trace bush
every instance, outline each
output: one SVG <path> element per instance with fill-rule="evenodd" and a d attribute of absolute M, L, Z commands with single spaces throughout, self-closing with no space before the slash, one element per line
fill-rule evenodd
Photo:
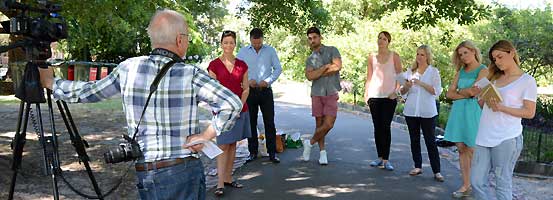
<path fill-rule="evenodd" d="M 536 116 L 532 119 L 523 119 L 522 121 L 523 125 L 533 127 L 540 130 L 541 132 L 548 133 L 553 133 L 553 95 L 539 95 L 536 104 Z"/>

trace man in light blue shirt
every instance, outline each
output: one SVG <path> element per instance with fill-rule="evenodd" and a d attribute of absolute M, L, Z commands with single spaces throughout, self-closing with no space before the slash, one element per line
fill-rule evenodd
<path fill-rule="evenodd" d="M 250 39 L 251 45 L 241 48 L 237 56 L 238 59 L 245 61 L 248 66 L 248 72 L 250 92 L 247 101 L 249 109 L 252 137 L 248 139 L 248 146 L 250 155 L 247 161 L 252 161 L 256 159 L 258 154 L 257 120 L 259 107 L 261 109 L 265 131 L 267 149 L 270 159 L 274 163 L 279 163 L 280 161 L 276 155 L 276 131 L 274 121 L 274 101 L 271 86 L 278 78 L 281 73 L 282 69 L 280 62 L 275 49 L 273 47 L 263 44 L 263 32 L 260 28 L 255 28 L 250 31 Z"/>

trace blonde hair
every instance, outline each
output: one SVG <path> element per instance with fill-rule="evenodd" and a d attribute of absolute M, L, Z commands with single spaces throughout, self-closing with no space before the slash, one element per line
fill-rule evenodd
<path fill-rule="evenodd" d="M 488 77 L 488 79 L 493 81 L 494 80 L 498 79 L 501 75 L 504 75 L 504 71 L 500 70 L 495 63 L 494 59 L 492 55 L 492 51 L 497 50 L 497 51 L 501 51 L 509 53 L 513 52 L 514 54 L 513 59 L 517 65 L 520 65 L 520 60 L 516 49 L 512 43 L 506 40 L 500 40 L 494 44 L 490 49 L 488 55 L 490 60 L 490 64 L 488 68 L 489 72 Z"/>
<path fill-rule="evenodd" d="M 475 55 L 475 58 L 479 64 L 480 63 L 482 62 L 482 58 L 481 54 L 480 49 L 477 48 L 471 41 L 467 40 L 462 42 L 455 48 L 455 49 L 452 54 L 452 62 L 457 71 L 459 71 L 463 68 L 466 67 L 466 64 L 462 62 L 462 61 L 458 53 L 458 50 L 463 47 L 468 49 L 474 51 Z"/>
<path fill-rule="evenodd" d="M 426 55 L 426 60 L 428 65 L 432 65 L 433 63 L 433 55 L 430 46 L 426 45 L 422 45 L 417 48 L 417 51 L 422 49 L 423 50 L 425 51 Z M 419 67 L 416 59 L 415 57 L 415 61 L 413 62 L 412 69 L 411 67 L 412 72 L 415 72 Z"/>

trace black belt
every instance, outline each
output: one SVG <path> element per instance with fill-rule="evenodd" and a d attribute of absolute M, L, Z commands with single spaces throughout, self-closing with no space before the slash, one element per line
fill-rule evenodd
<path fill-rule="evenodd" d="M 184 158 L 180 158 L 164 160 L 152 162 L 143 163 L 139 163 L 135 164 L 135 167 L 136 171 L 148 171 L 154 169 L 160 169 L 173 166 L 179 164 L 184 163 L 190 161 L 200 159 L 193 156 L 191 156 Z"/>

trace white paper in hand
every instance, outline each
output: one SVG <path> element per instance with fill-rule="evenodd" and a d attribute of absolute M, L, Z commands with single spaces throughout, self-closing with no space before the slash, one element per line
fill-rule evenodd
<path fill-rule="evenodd" d="M 212 159 L 219 155 L 223 153 L 223 152 L 216 144 L 211 141 L 206 141 L 208 142 L 204 143 L 204 146 L 201 151 L 207 156 L 211 159 Z"/>
<path fill-rule="evenodd" d="M 204 145 L 202 149 L 201 150 L 205 155 L 211 159 L 212 159 L 224 152 L 216 145 L 216 144 L 211 141 L 199 140 L 192 142 L 185 145 L 186 146 L 192 146 L 198 144 L 202 144 Z"/>
<path fill-rule="evenodd" d="M 488 85 L 492 83 L 486 78 L 482 78 L 474 84 L 476 86 L 481 89 L 485 88 Z"/>

